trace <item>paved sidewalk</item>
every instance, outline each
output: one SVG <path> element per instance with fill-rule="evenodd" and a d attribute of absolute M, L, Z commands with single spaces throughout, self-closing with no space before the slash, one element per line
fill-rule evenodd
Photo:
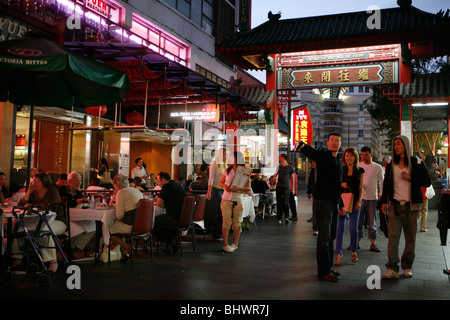
<path fill-rule="evenodd" d="M 437 210 L 430 210 L 428 220 L 428 233 L 417 233 L 416 259 L 412 270 L 414 274 L 412 279 L 380 280 L 381 289 L 368 289 L 367 280 L 373 274 L 367 272 L 370 266 L 379 267 L 381 274 L 385 271 L 387 240 L 381 232 L 377 243 L 381 253 L 369 252 L 370 242 L 367 238 L 361 241 L 361 248 L 358 252 L 359 261 L 352 264 L 350 252 L 346 250 L 341 267 L 335 267 L 341 272 L 340 281 L 336 283 L 318 281 L 316 274 L 316 237 L 312 233 L 312 224 L 307 222 L 311 215 L 311 202 L 303 193 L 299 199 L 299 220 L 277 227 L 275 218 L 257 219 L 256 225 L 251 225 L 250 230 L 243 232 L 238 250 L 231 254 L 222 253 L 222 243 L 210 241 L 203 243 L 203 238 L 199 237 L 197 250 L 194 254 L 189 243 L 183 244 L 184 257 L 179 254 L 168 255 L 160 252 L 151 264 L 148 252 L 139 251 L 132 269 L 130 263 L 114 262 L 110 264 L 97 265 L 92 262 L 79 263 L 81 274 L 81 289 L 68 290 L 66 282 L 69 276 L 61 268 L 52 278 L 52 282 L 48 288 L 39 288 L 33 279 L 17 278 L 10 286 L 1 286 L 0 299 L 112 300 L 176 300 L 194 303 L 229 301 L 250 303 L 254 301 L 268 303 L 272 300 L 287 301 L 290 308 L 297 300 L 450 300 L 450 278 L 441 271 L 450 267 L 450 246 L 440 246 L 439 232 L 436 227 Z M 345 249 L 349 244 L 349 233 L 347 229 L 344 244 Z M 403 239 L 400 244 L 400 254 L 404 244 Z"/>

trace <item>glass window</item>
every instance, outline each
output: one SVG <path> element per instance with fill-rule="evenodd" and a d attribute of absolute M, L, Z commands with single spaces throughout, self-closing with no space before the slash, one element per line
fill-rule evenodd
<path fill-rule="evenodd" d="M 364 137 L 365 135 L 365 131 L 363 130 L 358 130 L 358 137 Z"/>
<path fill-rule="evenodd" d="M 201 26 L 202 22 L 202 0 L 191 0 L 191 19 L 197 26 Z"/>
<path fill-rule="evenodd" d="M 190 1 L 184 0 L 178 0 L 178 4 L 177 7 L 178 11 L 182 13 L 185 16 L 189 18 L 191 17 L 190 12 L 191 12 L 191 8 Z"/>
<path fill-rule="evenodd" d="M 174 8 L 176 8 L 176 4 L 177 0 L 165 0 L 165 2 Z"/>
<path fill-rule="evenodd" d="M 208 18 L 212 20 L 214 15 L 213 5 L 207 1 L 204 1 L 203 4 L 203 15 L 204 15 Z"/>
<path fill-rule="evenodd" d="M 144 42 L 147 47 L 165 56 L 186 66 L 188 66 L 188 61 L 190 53 L 189 46 L 177 39 L 161 30 L 150 22 L 135 14 L 133 14 L 133 26 L 130 31 L 135 34 L 130 36 L 130 41 L 137 43 L 141 43 L 143 42 L 137 38 L 139 37 L 148 41 L 150 43 Z"/>
<path fill-rule="evenodd" d="M 358 107 L 358 111 L 364 111 L 364 104 L 359 104 Z"/>
<path fill-rule="evenodd" d="M 206 32 L 211 33 L 212 33 L 213 25 L 212 21 L 210 20 L 205 17 L 203 17 L 202 24 L 202 30 L 203 28 Z"/>

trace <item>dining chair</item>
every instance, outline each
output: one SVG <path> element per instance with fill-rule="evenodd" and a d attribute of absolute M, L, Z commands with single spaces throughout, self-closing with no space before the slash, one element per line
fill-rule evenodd
<path fill-rule="evenodd" d="M 206 195 L 204 194 L 200 194 L 196 196 L 196 198 L 195 209 L 193 221 L 193 227 L 192 231 L 193 241 L 195 241 L 195 246 L 196 244 L 195 229 L 197 227 L 203 231 L 204 240 L 205 244 L 207 243 L 206 238 L 206 229 L 204 220 L 204 216 L 206 205 Z"/>
<path fill-rule="evenodd" d="M 259 214 L 259 207 L 261 206 L 263 207 L 262 214 L 262 219 L 266 218 L 265 217 L 266 205 L 264 204 L 264 200 L 267 196 L 266 194 L 260 193 L 254 193 L 253 196 L 253 203 L 255 210 L 255 214 Z"/>
<path fill-rule="evenodd" d="M 179 223 L 177 227 L 165 226 L 164 228 L 175 230 L 176 234 L 177 232 L 176 239 L 177 243 L 180 249 L 181 255 L 183 254 L 181 239 L 182 232 L 186 231 L 187 232 L 190 230 L 192 233 L 192 240 L 193 250 L 195 253 L 195 247 L 193 227 L 193 220 L 195 208 L 195 196 L 188 195 L 184 198 L 181 213 L 180 219 Z"/>
<path fill-rule="evenodd" d="M 151 260 L 153 263 L 153 232 L 152 232 L 154 224 L 154 200 L 148 199 L 140 199 L 137 206 L 136 212 L 132 226 L 132 229 L 130 233 L 122 233 L 116 234 L 126 238 L 126 239 L 130 244 L 130 254 L 131 266 L 133 266 L 133 241 L 135 241 L 137 252 L 137 247 L 139 239 L 143 239 L 148 238 L 150 245 L 150 250 Z"/>

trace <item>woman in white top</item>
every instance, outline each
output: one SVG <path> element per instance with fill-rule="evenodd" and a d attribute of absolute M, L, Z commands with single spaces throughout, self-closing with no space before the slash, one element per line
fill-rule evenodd
<path fill-rule="evenodd" d="M 384 214 L 388 214 L 389 223 L 388 260 L 386 264 L 387 271 L 381 276 L 386 279 L 398 278 L 400 266 L 397 264 L 401 263 L 405 278 L 413 277 L 411 270 L 415 257 L 415 247 L 417 228 L 417 220 L 418 212 L 423 201 L 423 195 L 420 187 L 427 187 L 431 185 L 431 181 L 430 176 L 424 162 L 412 155 L 412 148 L 408 137 L 400 135 L 393 139 L 393 150 L 392 161 L 386 167 L 386 171 L 383 184 L 383 192 L 381 200 L 382 205 L 381 209 Z M 400 260 L 398 250 L 402 229 L 404 233 L 405 243 L 405 248 Z"/>
<path fill-rule="evenodd" d="M 214 222 L 214 226 L 213 235 L 216 240 L 221 240 L 222 236 L 222 225 L 223 221 L 221 209 L 221 205 L 222 197 L 224 190 L 220 185 L 220 180 L 224 171 L 227 167 L 226 165 L 227 149 L 223 148 L 218 150 L 214 159 L 211 163 L 209 167 L 209 177 L 207 194 L 206 195 L 206 199 L 211 200 L 214 204 L 216 209 L 216 213 Z"/>
<path fill-rule="evenodd" d="M 130 233 L 132 229 L 133 221 L 136 210 L 139 200 L 143 198 L 143 193 L 135 188 L 129 187 L 129 183 L 128 178 L 118 173 L 112 182 L 116 191 L 115 199 L 116 215 L 114 222 L 109 229 L 112 241 L 121 245 L 122 259 L 127 260 L 131 245 L 122 240 L 122 237 L 115 235 L 122 233 Z"/>
<path fill-rule="evenodd" d="M 242 187 L 231 186 L 234 177 L 238 166 L 246 164 L 244 158 L 241 152 L 235 151 L 230 157 L 228 162 L 229 166 L 223 173 L 220 180 L 220 185 L 224 190 L 222 198 L 221 207 L 223 218 L 222 234 L 223 236 L 223 250 L 230 253 L 237 249 L 241 230 L 241 225 L 243 209 L 242 201 L 243 199 L 243 193 L 250 191 L 250 179 L 248 179 L 246 186 Z M 228 245 L 228 238 L 230 227 L 233 229 L 234 241 L 232 245 Z"/>

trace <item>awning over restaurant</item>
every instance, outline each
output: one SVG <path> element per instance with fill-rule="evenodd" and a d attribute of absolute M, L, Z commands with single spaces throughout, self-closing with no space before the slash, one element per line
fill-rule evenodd
<path fill-rule="evenodd" d="M 122 71 L 128 75 L 132 84 L 132 87 L 121 106 L 144 106 L 147 98 L 147 105 L 162 105 L 166 104 L 204 102 L 230 103 L 237 107 L 259 107 L 259 105 L 247 99 L 240 94 L 222 86 L 200 74 L 172 60 L 141 45 L 126 43 L 94 43 L 90 42 L 70 43 L 65 42 L 65 46 L 82 54 L 103 62 L 108 65 Z"/>

